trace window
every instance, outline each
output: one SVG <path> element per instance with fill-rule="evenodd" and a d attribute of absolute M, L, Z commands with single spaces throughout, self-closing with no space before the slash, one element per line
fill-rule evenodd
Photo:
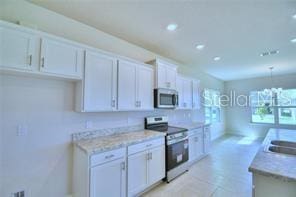
<path fill-rule="evenodd" d="M 278 99 L 278 111 L 279 115 L 278 120 L 279 118 L 279 124 L 285 124 L 292 125 L 296 125 L 296 89 L 291 89 L 289 90 L 283 90 L 279 96 Z"/>
<path fill-rule="evenodd" d="M 215 90 L 207 89 L 205 89 L 204 91 L 204 95 L 205 113 L 205 119 L 206 123 L 211 123 L 220 122 L 220 110 L 221 112 L 220 105 L 220 92 Z"/>
<path fill-rule="evenodd" d="M 296 125 L 296 89 L 286 89 L 288 90 L 283 90 L 279 93 L 273 93 L 266 91 L 254 91 L 250 93 L 250 103 L 252 114 L 252 122 L 257 123 L 282 124 L 280 125 Z"/>
<path fill-rule="evenodd" d="M 269 92 L 263 91 L 255 91 L 250 93 L 250 102 L 252 114 L 252 122 L 257 123 L 268 123 L 273 124 L 275 123 L 274 104 L 273 100 L 274 101 L 273 97 Z"/>

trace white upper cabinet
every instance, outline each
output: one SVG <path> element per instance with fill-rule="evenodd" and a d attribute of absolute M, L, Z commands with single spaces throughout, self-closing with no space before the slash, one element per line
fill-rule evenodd
<path fill-rule="evenodd" d="M 180 109 L 192 109 L 192 83 L 191 79 L 179 76 L 177 78 L 177 89 L 179 98 L 178 107 Z"/>
<path fill-rule="evenodd" d="M 176 89 L 176 84 L 177 70 L 177 66 L 174 65 L 158 59 L 157 59 L 147 63 L 152 64 L 156 66 L 156 80 L 155 87 L 158 88 Z"/>
<path fill-rule="evenodd" d="M 119 60 L 118 69 L 118 110 L 135 110 L 138 105 L 138 103 L 136 99 L 137 95 L 137 83 L 136 85 L 137 79 L 137 64 L 130 62 L 122 60 Z"/>
<path fill-rule="evenodd" d="M 38 61 L 38 54 L 36 45 L 37 41 L 37 37 L 32 33 L 25 31 L 21 31 L 16 28 L 0 27 L 0 67 L 3 67 L 11 69 L 32 70 L 32 66 Z"/>
<path fill-rule="evenodd" d="M 185 78 L 183 80 L 183 101 L 185 106 L 183 107 L 186 109 L 192 109 L 192 84 L 191 79 Z"/>
<path fill-rule="evenodd" d="M 183 109 L 184 107 L 183 91 L 183 80 L 182 78 L 178 76 L 176 80 L 176 89 L 178 93 L 178 109 Z"/>
<path fill-rule="evenodd" d="M 201 101 L 200 94 L 200 84 L 198 80 L 192 80 L 192 100 L 193 98 L 192 104 L 192 108 L 195 109 L 200 109 L 200 99 Z"/>
<path fill-rule="evenodd" d="M 82 100 L 84 108 L 82 111 L 111 111 L 116 110 L 117 100 L 117 59 L 111 56 L 109 56 L 96 52 L 86 51 L 85 58 L 85 73 L 83 86 L 84 92 L 83 100 Z"/>
<path fill-rule="evenodd" d="M 83 64 L 84 60 L 83 55 L 84 50 L 81 48 L 69 42 L 62 39 L 58 39 L 44 36 L 42 37 L 41 46 L 40 69 L 41 72 L 47 73 L 67 76 L 77 78 L 82 78 Z"/>
<path fill-rule="evenodd" d="M 138 86 L 137 88 L 138 92 L 137 90 L 138 109 L 139 108 L 143 110 L 153 110 L 153 94 L 154 70 L 151 68 L 149 68 L 144 66 L 140 66 L 138 67 L 137 78 L 137 82 Z"/>
<path fill-rule="evenodd" d="M 119 60 L 118 69 L 118 110 L 152 110 L 153 108 L 153 69 L 133 62 L 123 60 Z"/>

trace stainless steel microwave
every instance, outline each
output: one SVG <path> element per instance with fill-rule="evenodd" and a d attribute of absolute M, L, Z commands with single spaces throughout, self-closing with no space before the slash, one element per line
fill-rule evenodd
<path fill-rule="evenodd" d="M 178 105 L 178 92 L 175 90 L 168 89 L 164 89 L 158 88 L 159 89 L 154 89 L 154 107 L 156 108 L 169 109 L 173 109 L 177 107 Z"/>

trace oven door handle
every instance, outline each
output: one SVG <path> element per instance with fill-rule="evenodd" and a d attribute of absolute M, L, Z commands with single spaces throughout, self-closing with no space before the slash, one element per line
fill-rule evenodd
<path fill-rule="evenodd" d="M 173 104 L 174 106 L 178 106 L 178 96 L 179 95 L 175 94 L 173 96 Z"/>
<path fill-rule="evenodd" d="M 188 140 L 188 137 L 183 138 L 175 139 L 174 139 L 167 142 L 167 145 L 171 145 L 179 142 Z"/>

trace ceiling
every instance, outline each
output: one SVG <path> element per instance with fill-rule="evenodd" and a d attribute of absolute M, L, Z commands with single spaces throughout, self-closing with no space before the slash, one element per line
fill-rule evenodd
<path fill-rule="evenodd" d="M 275 66 L 274 75 L 296 73 L 296 43 L 292 44 L 290 40 L 296 37 L 296 19 L 291 18 L 296 12 L 296 1 L 288 0 L 198 0 L 116 0 L 77 0 L 73 1 L 67 0 L 30 0 L 34 3 L 118 37 L 161 55 L 190 66 L 200 68 L 207 73 L 225 81 L 239 79 L 265 76 L 269 75 L 268 66 Z M 279 50 L 278 54 L 261 57 L 260 53 L 274 49 Z M 178 24 L 177 30 L 173 32 L 166 31 L 166 26 L 170 23 Z M 196 44 L 204 44 L 205 48 L 201 52 L 195 48 Z M 221 56 L 221 61 L 213 61 L 214 56 Z"/>

